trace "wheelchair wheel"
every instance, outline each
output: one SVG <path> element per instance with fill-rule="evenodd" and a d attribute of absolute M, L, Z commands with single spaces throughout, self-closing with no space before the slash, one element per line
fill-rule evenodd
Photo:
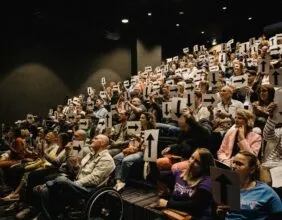
<path fill-rule="evenodd" d="M 123 212 L 123 201 L 121 195 L 115 190 L 109 187 L 105 187 L 100 189 L 95 192 L 94 193 L 88 201 L 84 214 L 84 219 L 89 220 L 122 220 Z"/>

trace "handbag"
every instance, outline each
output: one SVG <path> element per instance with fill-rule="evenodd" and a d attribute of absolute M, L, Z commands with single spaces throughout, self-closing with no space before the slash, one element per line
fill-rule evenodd
<path fill-rule="evenodd" d="M 173 209 L 164 209 L 162 212 L 164 216 L 165 216 L 170 220 L 192 220 L 192 216 L 187 213 Z"/>
<path fill-rule="evenodd" d="M 139 148 L 141 144 L 139 140 L 136 138 L 132 139 L 131 139 L 129 143 L 127 148 L 123 149 L 123 151 L 121 151 L 125 154 L 123 155 L 129 156 L 127 155 L 133 154 L 139 151 Z"/>

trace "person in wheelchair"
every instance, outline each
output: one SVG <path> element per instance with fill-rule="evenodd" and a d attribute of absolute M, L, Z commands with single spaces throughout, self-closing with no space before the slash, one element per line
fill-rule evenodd
<path fill-rule="evenodd" d="M 103 135 L 98 135 L 93 138 L 91 146 L 93 150 L 83 158 L 81 162 L 77 161 L 77 165 L 76 165 L 79 169 L 76 179 L 73 181 L 64 176 L 60 176 L 53 180 L 47 182 L 43 185 L 38 186 L 33 190 L 36 190 L 41 198 L 41 207 L 45 216 L 50 219 L 56 219 L 59 214 L 63 211 L 65 206 L 69 204 L 70 201 L 76 201 L 80 199 L 86 199 L 90 197 L 95 188 L 100 186 L 106 183 L 110 175 L 115 168 L 115 164 L 113 159 L 108 152 L 107 148 L 109 144 L 109 140 L 107 136 Z"/>

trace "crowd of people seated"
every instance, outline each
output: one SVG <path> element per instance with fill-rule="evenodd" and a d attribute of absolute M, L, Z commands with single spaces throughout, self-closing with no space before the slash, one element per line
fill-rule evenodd
<path fill-rule="evenodd" d="M 134 164 L 138 162 L 144 162 L 144 179 L 150 172 L 150 163 L 155 163 L 159 172 L 157 178 L 160 199 L 155 207 L 171 208 L 187 212 L 196 219 L 212 219 L 212 209 L 217 210 L 218 216 L 230 219 L 266 219 L 271 215 L 278 215 L 282 213 L 282 203 L 275 190 L 271 188 L 271 176 L 268 169 L 260 164 L 272 161 L 280 161 L 282 157 L 282 131 L 278 124 L 282 122 L 282 111 L 278 93 L 281 85 L 277 79 L 273 84 L 272 73 L 282 67 L 282 54 L 273 53 L 272 48 L 281 44 L 281 36 L 276 36 L 273 42 L 264 37 L 248 42 L 246 50 L 242 50 L 243 44 L 231 42 L 224 44 L 219 51 L 209 51 L 203 47 L 194 47 L 192 52 L 166 59 L 156 68 L 149 67 L 123 82 L 111 82 L 107 84 L 102 80 L 103 89 L 99 92 L 89 86 L 86 93 L 70 99 L 66 105 L 59 104 L 55 109 L 50 109 L 48 116 L 44 118 L 30 114 L 24 119 L 3 127 L 0 146 L 0 187 L 1 202 L 10 204 L 5 211 L 17 210 L 17 219 L 58 219 L 69 202 L 88 198 L 95 188 L 107 184 L 108 178 L 113 178 L 115 183 L 113 188 L 119 192 L 125 188 Z M 241 210 L 233 210 L 223 204 L 214 205 L 211 187 L 210 166 L 215 166 L 215 159 L 239 174 L 241 183 Z M 157 123 L 167 124 L 172 133 L 177 133 L 177 142 L 168 146 L 158 146 L 161 156 L 154 162 L 145 161 L 143 157 L 146 146 L 143 133 L 156 127 Z M 127 126 L 132 121 L 140 124 L 132 129 Z M 265 171 L 266 178 L 260 178 L 261 169 Z"/>

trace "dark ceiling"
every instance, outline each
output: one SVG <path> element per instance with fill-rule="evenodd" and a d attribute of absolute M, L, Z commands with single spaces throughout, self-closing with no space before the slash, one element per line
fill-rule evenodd
<path fill-rule="evenodd" d="M 50 39 L 70 37 L 80 37 L 86 40 L 89 39 L 106 37 L 112 39 L 118 40 L 127 39 L 137 36 L 149 42 L 160 42 L 174 44 L 178 47 L 199 43 L 210 44 L 213 38 L 216 38 L 218 42 L 226 41 L 232 38 L 242 41 L 248 40 L 249 37 L 258 36 L 263 33 L 263 27 L 269 24 L 282 21 L 282 12 L 281 1 L 276 1 L 270 0 L 266 1 L 216 0 L 195 1 L 187 0 L 103 0 L 99 1 L 95 0 L 89 1 L 80 0 L 70 1 L 51 0 L 23 1 L 10 0 L 6 2 L 1 8 L 2 37 L 6 36 L 14 38 L 21 37 L 29 37 L 34 35 Z M 122 24 L 121 19 L 125 17 L 129 19 L 129 24 Z M 153 14 L 150 16 L 146 15 L 149 11 Z M 247 19 L 252 16 L 252 20 Z M 226 10 L 221 9 L 225 6 Z M 184 12 L 181 16 L 180 11 Z M 179 24 L 178 28 L 175 24 Z M 204 34 L 200 33 L 204 30 Z"/>

